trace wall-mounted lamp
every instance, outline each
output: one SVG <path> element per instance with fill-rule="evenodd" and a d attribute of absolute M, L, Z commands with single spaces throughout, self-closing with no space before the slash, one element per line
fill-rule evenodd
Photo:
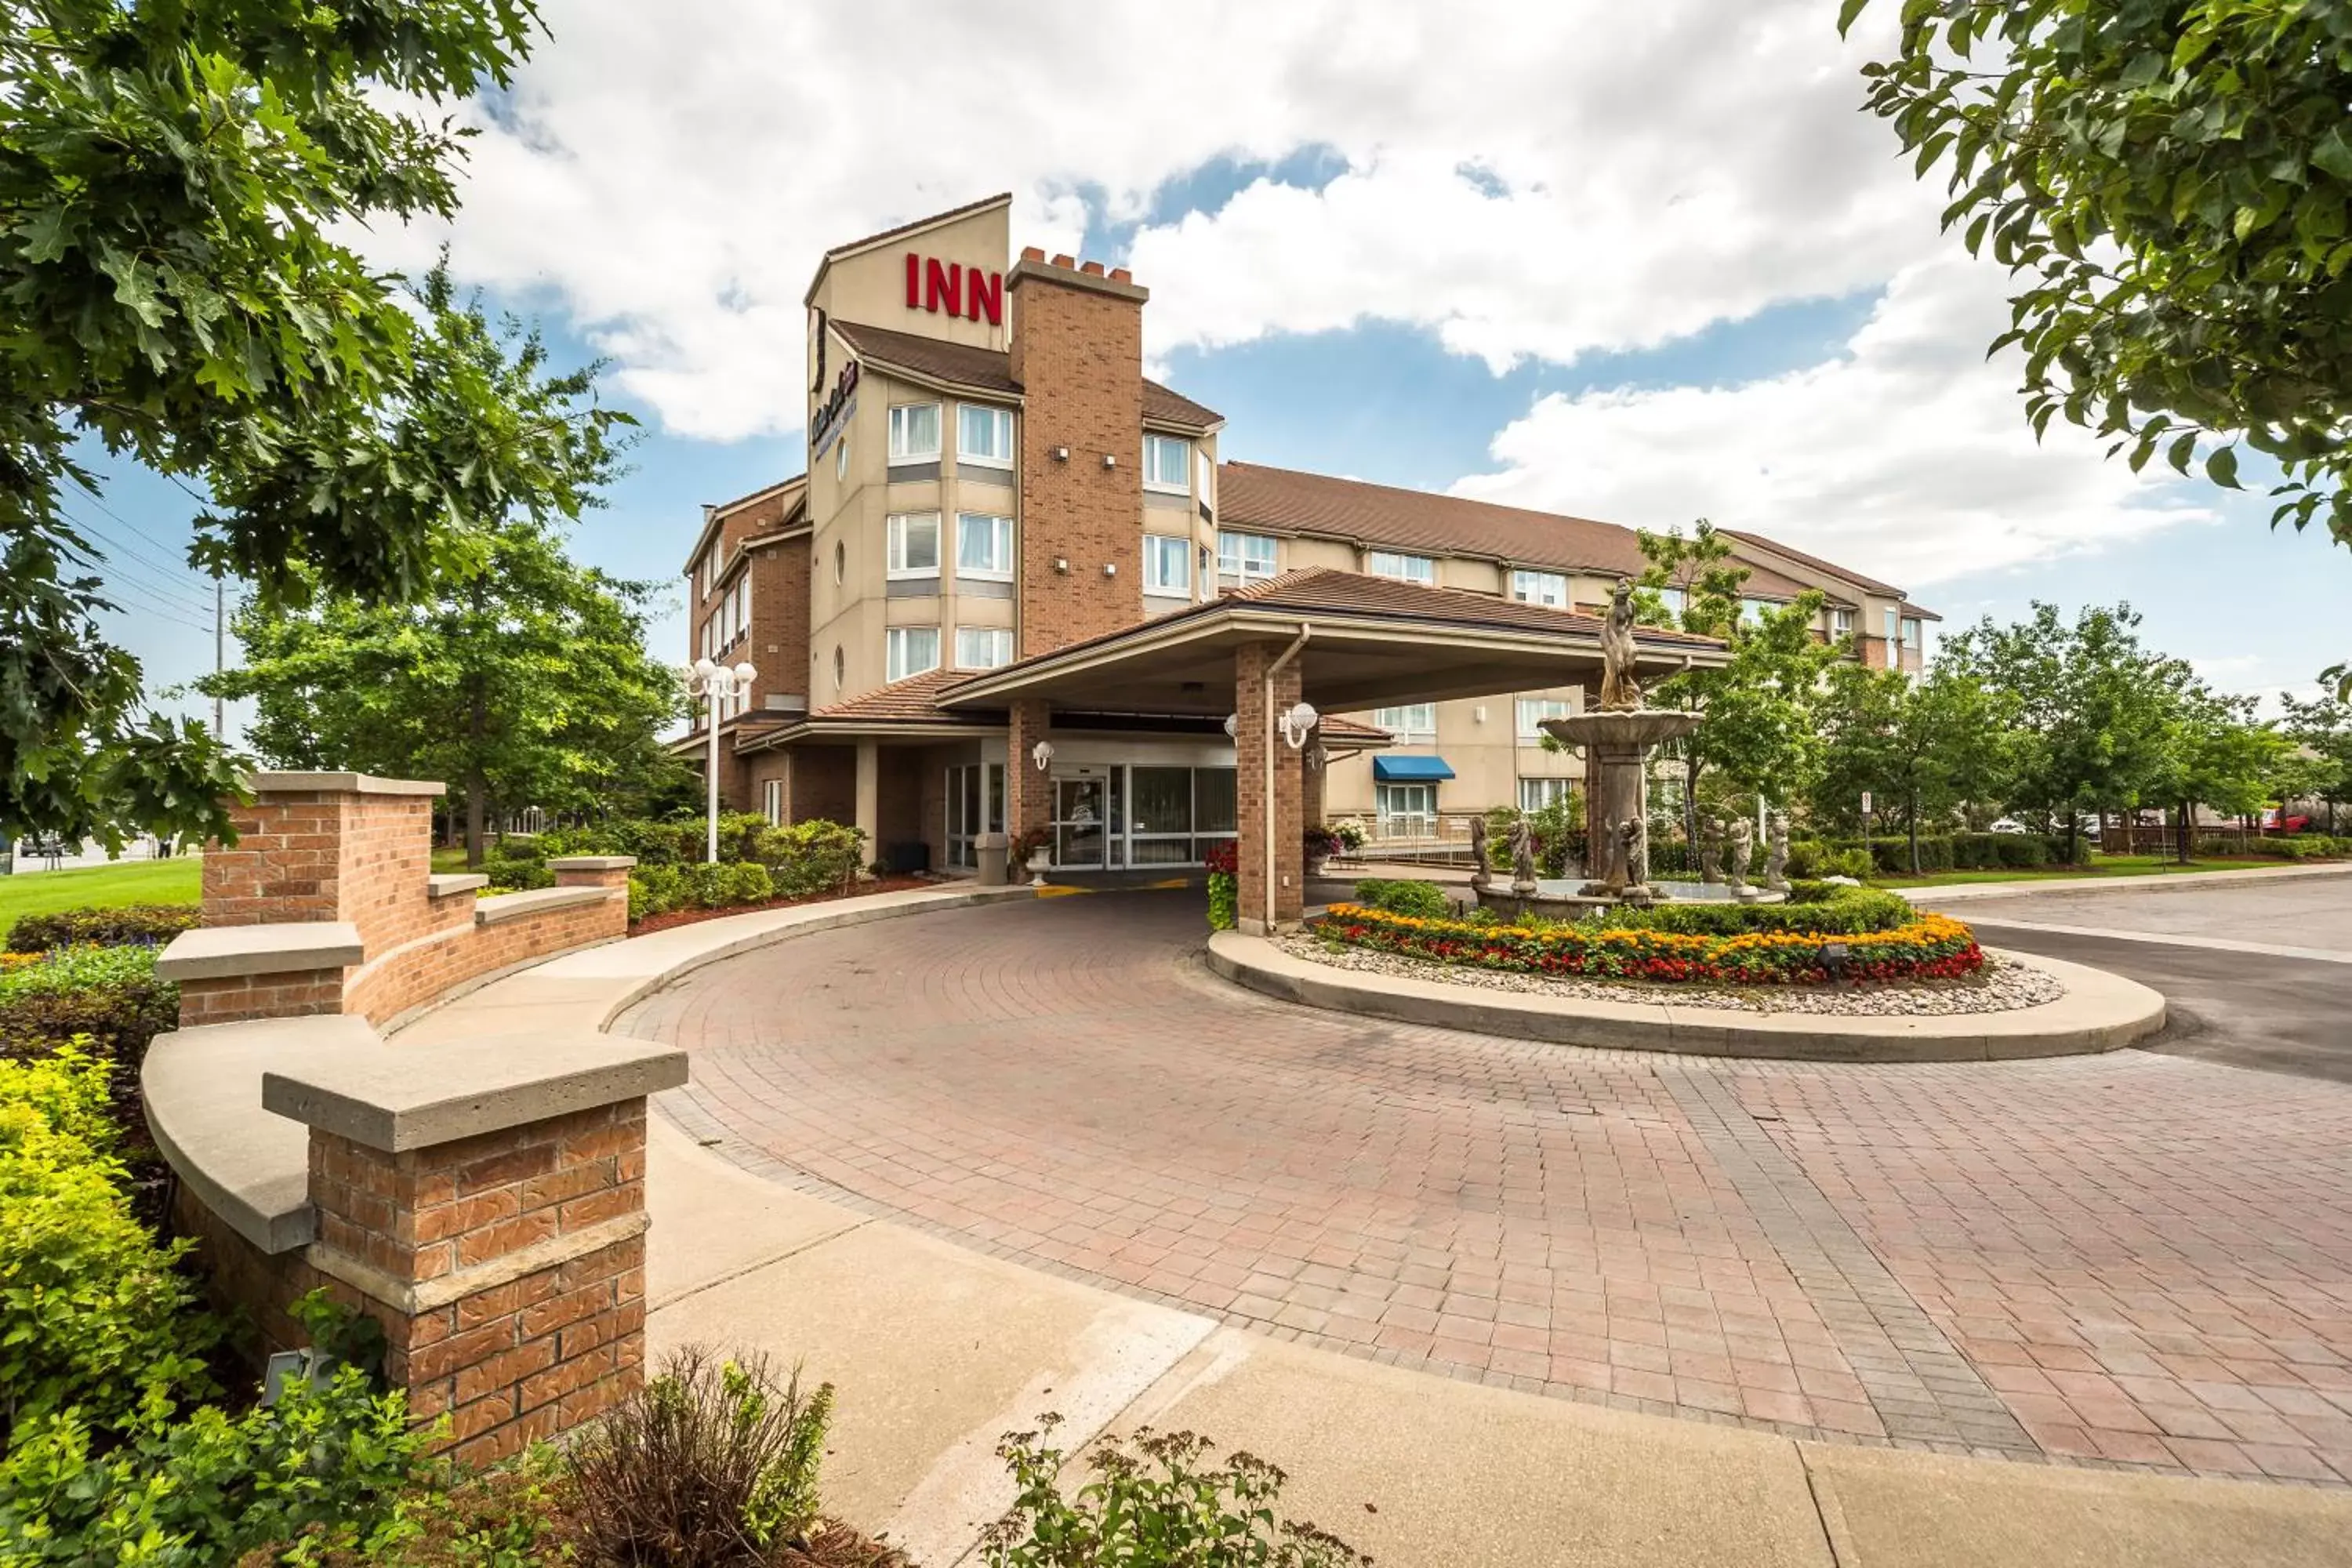
<path fill-rule="evenodd" d="M 1035 767 L 1042 772 L 1048 768 L 1055 753 L 1055 749 L 1049 742 L 1040 741 L 1034 747 L 1031 754 Z"/>
<path fill-rule="evenodd" d="M 1057 462 L 1068 462 L 1070 455 L 1069 448 L 1065 446 L 1057 446 L 1051 448 L 1051 458 Z"/>
<path fill-rule="evenodd" d="M 1101 456 L 1101 466 L 1106 469 L 1114 469 L 1118 465 L 1118 458 L 1115 454 L 1106 453 Z"/>
<path fill-rule="evenodd" d="M 1106 577 L 1115 577 L 1117 573 L 1117 566 L 1115 563 L 1106 563 L 1102 569 L 1102 574 Z"/>
<path fill-rule="evenodd" d="M 1069 561 L 1066 558 L 1055 558 L 1053 563 L 1053 569 L 1058 574 L 1067 574 L 1070 569 Z"/>
<path fill-rule="evenodd" d="M 1286 742 L 1295 751 L 1302 748 L 1313 731 L 1319 717 L 1316 710 L 1308 703 L 1302 701 L 1277 717 L 1277 725 Z"/>
<path fill-rule="evenodd" d="M 1224 719 L 1223 728 L 1229 740 L 1237 738 L 1238 722 L 1237 715 L 1229 713 Z"/>

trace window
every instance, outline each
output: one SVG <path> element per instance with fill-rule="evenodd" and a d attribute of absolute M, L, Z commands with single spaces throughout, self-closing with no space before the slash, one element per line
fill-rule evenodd
<path fill-rule="evenodd" d="M 1834 606 L 1832 610 L 1832 631 L 1834 637 L 1843 637 L 1851 635 L 1855 630 L 1855 611 L 1849 607 Z"/>
<path fill-rule="evenodd" d="M 784 821 L 783 788 L 784 781 L 781 779 L 770 779 L 762 782 L 762 811 L 768 821 L 773 826 L 782 826 Z"/>
<path fill-rule="evenodd" d="M 1435 577 L 1434 562 L 1429 557 L 1387 552 L 1371 552 L 1369 556 L 1367 569 L 1373 575 L 1434 586 Z"/>
<path fill-rule="evenodd" d="M 1753 622 L 1767 613 L 1782 607 L 1774 602 L 1752 597 L 1742 597 L 1739 602 L 1740 618 L 1745 622 Z"/>
<path fill-rule="evenodd" d="M 1574 787 L 1573 781 L 1560 778 L 1520 778 L 1518 782 L 1518 802 L 1521 812 L 1534 813 L 1566 802 Z"/>
<path fill-rule="evenodd" d="M 845 581 L 845 543 L 837 540 L 833 557 L 833 578 L 837 586 Z"/>
<path fill-rule="evenodd" d="M 1146 489 L 1188 494 L 1191 465 L 1191 443 L 1183 438 L 1148 434 L 1144 439 L 1144 464 L 1142 482 Z"/>
<path fill-rule="evenodd" d="M 1222 575 L 1235 577 L 1244 582 L 1273 577 L 1276 573 L 1276 541 L 1270 536 L 1220 531 L 1217 537 L 1218 570 Z"/>
<path fill-rule="evenodd" d="M 1566 608 L 1569 602 L 1569 579 L 1562 574 L 1528 570 L 1515 570 L 1512 574 L 1512 597 L 1521 602 L 1559 608 Z"/>
<path fill-rule="evenodd" d="M 936 461 L 940 454 L 940 411 L 939 404 L 898 405 L 888 409 L 888 459 L 892 464 Z"/>
<path fill-rule="evenodd" d="M 1907 649 L 1918 649 L 1922 647 L 1923 625 L 1920 618 L 1906 616 L 1900 619 L 1901 645 Z"/>
<path fill-rule="evenodd" d="M 835 468 L 837 481 L 845 482 L 849 466 L 850 441 L 845 435 L 837 440 Z"/>
<path fill-rule="evenodd" d="M 970 404 L 959 405 L 957 455 L 959 465 L 1010 468 L 1013 463 L 1013 414 L 1008 410 Z"/>
<path fill-rule="evenodd" d="M 1520 697 L 1516 701 L 1517 732 L 1522 742 L 1538 743 L 1545 737 L 1540 726 L 1542 721 L 1571 717 L 1575 710 L 1570 700 Z"/>
<path fill-rule="evenodd" d="M 1375 784 L 1376 836 L 1384 840 L 1428 838 L 1436 835 L 1436 785 L 1427 783 Z"/>
<path fill-rule="evenodd" d="M 1195 456 L 1197 498 L 1203 506 L 1213 507 L 1213 463 L 1205 450 L 1196 449 Z"/>
<path fill-rule="evenodd" d="M 1677 621 L 1686 613 L 1688 603 L 1688 595 L 1685 589 L 1679 587 L 1666 587 L 1658 591 L 1664 606 Z"/>
<path fill-rule="evenodd" d="M 940 563 L 940 519 L 937 513 L 926 514 L 895 514 L 887 517 L 887 575 L 893 579 L 938 575 Z"/>
<path fill-rule="evenodd" d="M 981 514 L 959 513 L 956 569 L 958 577 L 1010 581 L 1013 574 L 1013 522 L 1011 518 Z"/>
<path fill-rule="evenodd" d="M 1898 610 L 1891 607 L 1885 612 L 1885 639 L 1890 644 L 1895 643 L 1899 637 L 1898 620 Z"/>
<path fill-rule="evenodd" d="M 1434 736 L 1436 730 L 1436 711 L 1434 703 L 1418 703 L 1375 710 L 1372 715 L 1373 724 L 1400 738 Z"/>
<path fill-rule="evenodd" d="M 936 668 L 940 661 L 940 632 L 937 626 L 898 626 L 887 628 L 886 635 L 887 679 L 893 681 Z"/>
<path fill-rule="evenodd" d="M 961 668 L 991 668 L 1011 663 L 1013 658 L 1013 633 L 1008 628 L 958 626 L 955 636 L 955 663 Z"/>
<path fill-rule="evenodd" d="M 1144 594 L 1154 595 L 1190 597 L 1191 590 L 1192 543 L 1189 539 L 1146 535 L 1143 540 Z"/>

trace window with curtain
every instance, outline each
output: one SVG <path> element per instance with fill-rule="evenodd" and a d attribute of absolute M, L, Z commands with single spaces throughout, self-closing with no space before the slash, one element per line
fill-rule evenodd
<path fill-rule="evenodd" d="M 1013 416 L 1010 410 L 963 403 L 959 405 L 957 458 L 959 464 L 1000 468 L 1010 468 L 1013 460 Z"/>
<path fill-rule="evenodd" d="M 940 661 L 940 632 L 938 626 L 896 626 L 887 628 L 886 636 L 887 679 L 896 680 L 937 668 Z"/>
<path fill-rule="evenodd" d="M 1181 438 L 1159 435 L 1146 435 L 1144 439 L 1142 483 L 1147 489 L 1189 493 L 1192 447 L 1190 441 Z"/>
<path fill-rule="evenodd" d="M 1430 557 L 1390 552 L 1373 552 L 1369 554 L 1367 568 L 1370 574 L 1434 586 L 1435 579 L 1434 561 Z"/>
<path fill-rule="evenodd" d="M 889 462 L 896 464 L 938 460 L 940 455 L 940 406 L 937 403 L 898 405 L 888 410 Z"/>
<path fill-rule="evenodd" d="M 959 513 L 956 573 L 960 577 L 1009 581 L 1013 574 L 1013 519 L 987 514 Z"/>
<path fill-rule="evenodd" d="M 887 575 L 895 578 L 938 576 L 940 563 L 940 516 L 936 513 L 921 514 L 893 514 L 887 519 Z"/>
<path fill-rule="evenodd" d="M 1189 597 L 1191 593 L 1192 544 L 1190 539 L 1148 535 L 1143 540 L 1144 593 L 1154 595 Z"/>

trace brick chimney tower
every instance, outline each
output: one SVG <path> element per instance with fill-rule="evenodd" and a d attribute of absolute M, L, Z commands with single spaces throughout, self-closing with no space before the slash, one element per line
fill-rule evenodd
<path fill-rule="evenodd" d="M 1010 372 L 1024 391 L 1021 444 L 1020 653 L 1024 658 L 1127 626 L 1141 619 L 1142 307 L 1150 296 L 1123 268 L 1107 274 L 1099 262 L 1083 266 L 1031 247 L 1007 276 Z"/>

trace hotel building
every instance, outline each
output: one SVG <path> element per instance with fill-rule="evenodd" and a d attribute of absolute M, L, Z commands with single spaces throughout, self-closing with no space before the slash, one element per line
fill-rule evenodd
<path fill-rule="evenodd" d="M 1045 827 L 1067 870 L 1195 866 L 1209 845 L 1290 816 L 1289 848 L 1256 876 L 1243 855 L 1244 890 L 1283 900 L 1299 820 L 1353 818 L 1387 842 L 1459 838 L 1470 815 L 1498 805 L 1540 806 L 1580 776 L 1578 759 L 1539 746 L 1539 720 L 1578 710 L 1598 681 L 1597 621 L 1613 582 L 1643 567 L 1633 530 L 1605 523 L 1219 458 L 1222 416 L 1142 374 L 1143 289 L 1125 269 L 1010 248 L 1008 196 L 1000 196 L 829 250 L 810 287 L 806 473 L 707 510 L 688 560 L 690 657 L 755 666 L 757 680 L 719 713 L 719 788 L 728 804 L 784 822 L 820 817 L 857 823 L 887 862 L 943 869 L 973 865 L 979 835 Z M 1918 668 L 1927 612 L 1891 586 L 1750 533 L 1725 531 L 1759 605 L 1822 591 L 1822 637 L 1849 638 L 1870 665 Z M 1644 630 L 1660 670 L 1721 657 L 1713 642 Z M 678 752 L 700 762 L 709 740 L 699 713 Z M 1322 712 L 1307 730 L 1290 723 L 1296 693 Z M 1278 777 L 1303 793 L 1286 808 Z"/>

